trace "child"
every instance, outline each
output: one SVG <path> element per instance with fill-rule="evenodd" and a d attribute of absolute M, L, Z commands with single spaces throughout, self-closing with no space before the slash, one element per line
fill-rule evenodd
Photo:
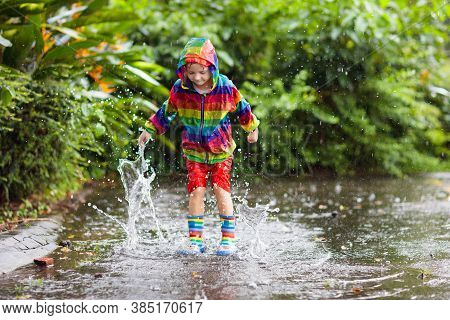
<path fill-rule="evenodd" d="M 189 40 L 182 52 L 178 64 L 176 72 L 179 78 L 171 89 L 169 97 L 158 111 L 146 122 L 145 129 L 139 137 L 139 144 L 143 145 L 155 134 L 163 134 L 168 128 L 171 121 L 178 116 L 183 126 L 182 139 L 183 156 L 186 160 L 186 166 L 188 173 L 189 213 L 187 218 L 189 230 L 189 245 L 184 249 L 177 252 L 184 254 L 194 254 L 203 253 L 205 249 L 202 237 L 204 206 L 204 197 L 209 173 L 220 215 L 222 237 L 216 255 L 228 255 L 236 252 L 235 233 L 235 219 L 230 191 L 230 173 L 232 166 L 233 152 L 236 146 L 232 136 L 229 114 L 237 116 L 240 124 L 245 131 L 249 133 L 247 139 L 249 143 L 257 142 L 259 121 L 251 111 L 250 105 L 241 95 L 232 82 L 226 76 L 219 73 L 217 56 L 210 40 L 203 38 L 194 38 Z"/>

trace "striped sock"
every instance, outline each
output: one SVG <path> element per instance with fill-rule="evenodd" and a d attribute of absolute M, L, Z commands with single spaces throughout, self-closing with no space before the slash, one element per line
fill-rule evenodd
<path fill-rule="evenodd" d="M 189 239 L 191 244 L 195 244 L 199 246 L 201 248 L 203 248 L 204 244 L 203 243 L 202 233 L 203 229 L 203 216 L 188 216 Z"/>
<path fill-rule="evenodd" d="M 235 233 L 236 219 L 234 215 L 230 216 L 222 215 L 220 215 L 221 225 L 222 238 L 220 244 L 221 245 L 235 245 L 236 240 L 235 235 Z"/>

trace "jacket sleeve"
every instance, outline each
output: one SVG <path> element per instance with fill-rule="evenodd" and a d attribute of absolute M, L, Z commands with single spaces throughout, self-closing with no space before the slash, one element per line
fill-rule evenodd
<path fill-rule="evenodd" d="M 171 121 L 175 118 L 177 114 L 176 99 L 174 91 L 174 87 L 170 90 L 169 98 L 164 102 L 159 110 L 149 118 L 144 127 L 146 131 L 152 135 L 157 134 L 159 135 L 165 133 L 168 129 Z"/>
<path fill-rule="evenodd" d="M 233 83 L 232 88 L 235 107 L 235 111 L 234 109 L 231 113 L 237 115 L 240 124 L 244 131 L 249 132 L 253 131 L 258 127 L 260 122 L 256 116 L 252 113 L 250 105 L 241 94 Z"/>

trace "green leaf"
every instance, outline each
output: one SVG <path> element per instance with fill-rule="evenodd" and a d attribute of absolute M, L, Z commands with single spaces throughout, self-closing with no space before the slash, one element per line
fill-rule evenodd
<path fill-rule="evenodd" d="M 318 119 L 324 122 L 332 124 L 336 124 L 339 122 L 339 118 L 336 116 L 326 111 L 319 107 L 314 107 L 309 110 L 317 119 Z"/>
<path fill-rule="evenodd" d="M 89 39 L 89 40 L 73 42 L 68 45 L 69 46 L 73 49 L 77 50 L 80 49 L 84 49 L 98 46 L 99 45 L 101 41 Z"/>
<path fill-rule="evenodd" d="M 78 49 L 89 48 L 97 46 L 101 42 L 97 41 L 87 40 L 85 41 L 80 41 L 72 43 L 68 45 L 56 47 L 50 49 L 41 61 L 41 64 L 46 65 L 52 63 L 56 61 L 70 61 L 75 62 L 75 53 Z"/>
<path fill-rule="evenodd" d="M 7 47 L 4 52 L 3 63 L 15 67 L 20 67 L 30 52 L 32 47 L 35 40 L 34 25 L 27 25 L 20 28 L 10 41 L 15 44 L 13 45 L 15 46 Z"/>
<path fill-rule="evenodd" d="M 446 17 L 449 18 L 450 16 L 450 4 L 446 4 L 448 5 L 445 5 L 444 10 L 445 8 Z"/>
<path fill-rule="evenodd" d="M 141 61 L 134 61 L 128 64 L 136 68 L 140 69 L 144 71 L 161 73 L 164 72 L 165 68 L 158 64 L 149 62 Z"/>
<path fill-rule="evenodd" d="M 18 7 L 20 5 L 30 3 L 45 3 L 49 1 L 45 0 L 33 0 L 35 1 L 29 0 L 3 0 L 1 4 L 0 2 L 0 12 L 5 11 L 3 10 L 8 10 L 12 8 Z"/>
<path fill-rule="evenodd" d="M 341 26 L 346 26 L 348 25 L 350 21 L 352 21 L 357 14 L 355 11 L 349 11 L 351 12 L 346 14 L 348 15 L 345 15 L 341 22 Z"/>
<path fill-rule="evenodd" d="M 89 4 L 87 9 L 84 11 L 83 15 L 86 14 L 97 11 L 103 7 L 109 4 L 109 0 L 94 0 Z"/>
<path fill-rule="evenodd" d="M 46 65 L 50 63 L 65 61 L 67 62 L 71 61 L 75 61 L 75 57 L 74 55 L 75 51 L 72 47 L 66 46 L 59 46 L 61 47 L 56 47 L 47 52 L 47 53 L 43 58 L 41 61 L 41 64 Z"/>
<path fill-rule="evenodd" d="M 28 3 L 20 5 L 17 9 L 13 10 L 15 11 L 19 14 L 20 11 L 20 15 L 34 15 L 42 13 L 46 11 L 45 4 L 43 3 L 38 4 L 36 3 Z"/>
<path fill-rule="evenodd" d="M 116 10 L 103 10 L 89 15 L 83 16 L 77 19 L 68 22 L 64 24 L 64 27 L 73 28 L 89 25 L 106 23 L 126 21 L 135 20 L 140 20 L 137 14 L 133 12 L 120 11 Z"/>
<path fill-rule="evenodd" d="M 43 40 L 41 28 L 42 22 L 43 17 L 40 15 L 29 16 L 30 23 L 31 21 L 33 26 L 34 35 L 36 42 L 34 48 L 34 50 L 39 57 L 42 53 L 44 48 L 44 40 Z"/>
<path fill-rule="evenodd" d="M 225 51 L 218 51 L 217 56 L 218 54 L 218 58 L 222 60 L 225 64 L 231 67 L 234 66 L 234 62 L 230 55 Z"/>
<path fill-rule="evenodd" d="M 334 27 L 333 27 L 330 35 L 332 39 L 332 40 L 336 40 L 340 34 L 341 32 L 340 28 Z"/>
<path fill-rule="evenodd" d="M 0 35 L 0 45 L 1 45 L 5 47 L 11 47 L 12 45 L 12 44 L 9 40 L 4 38 Z"/>
<path fill-rule="evenodd" d="M 383 9 L 385 9 L 388 4 L 389 4 L 390 0 L 380 0 L 380 7 Z"/>
<path fill-rule="evenodd" d="M 139 69 L 133 67 L 129 65 L 124 65 L 124 68 L 129 71 L 146 81 L 156 86 L 160 86 L 161 84 L 152 77 L 145 72 Z"/>
<path fill-rule="evenodd" d="M 444 130 L 438 129 L 430 129 L 425 132 L 426 137 L 435 145 L 443 145 L 450 140 L 450 135 L 446 134 L 448 135 L 445 134 Z"/>
<path fill-rule="evenodd" d="M 50 29 L 52 29 L 58 31 L 78 40 L 86 40 L 85 36 L 84 36 L 78 32 L 72 29 L 49 24 L 42 25 Z"/>
<path fill-rule="evenodd" d="M 0 87 L 0 101 L 3 105 L 7 105 L 12 102 L 13 94 L 11 91 L 8 87 Z"/>
<path fill-rule="evenodd" d="M 98 138 L 105 134 L 106 130 L 106 129 L 102 124 L 98 123 L 97 122 L 94 128 L 94 133 L 96 137 L 97 138 Z"/>
<path fill-rule="evenodd" d="M 146 99 L 144 99 L 139 97 L 135 97 L 134 96 L 133 101 L 135 104 L 144 106 L 146 108 L 150 108 L 152 111 L 157 112 L 159 108 L 156 106 L 151 102 Z"/>
<path fill-rule="evenodd" d="M 366 20 L 367 19 L 362 16 L 363 15 L 359 15 L 356 20 L 355 23 L 355 30 L 358 32 L 363 33 L 366 31 L 368 24 Z"/>

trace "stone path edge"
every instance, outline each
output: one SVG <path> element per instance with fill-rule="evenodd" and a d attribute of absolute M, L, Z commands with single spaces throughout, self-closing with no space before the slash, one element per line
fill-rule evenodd
<path fill-rule="evenodd" d="M 4 274 L 12 271 L 22 266 L 32 263 L 35 258 L 43 257 L 54 251 L 58 247 L 56 241 L 62 229 L 63 215 L 61 214 L 45 217 L 49 219 L 32 222 L 29 226 L 22 225 L 12 231 L 0 233 L 0 274 Z"/>

